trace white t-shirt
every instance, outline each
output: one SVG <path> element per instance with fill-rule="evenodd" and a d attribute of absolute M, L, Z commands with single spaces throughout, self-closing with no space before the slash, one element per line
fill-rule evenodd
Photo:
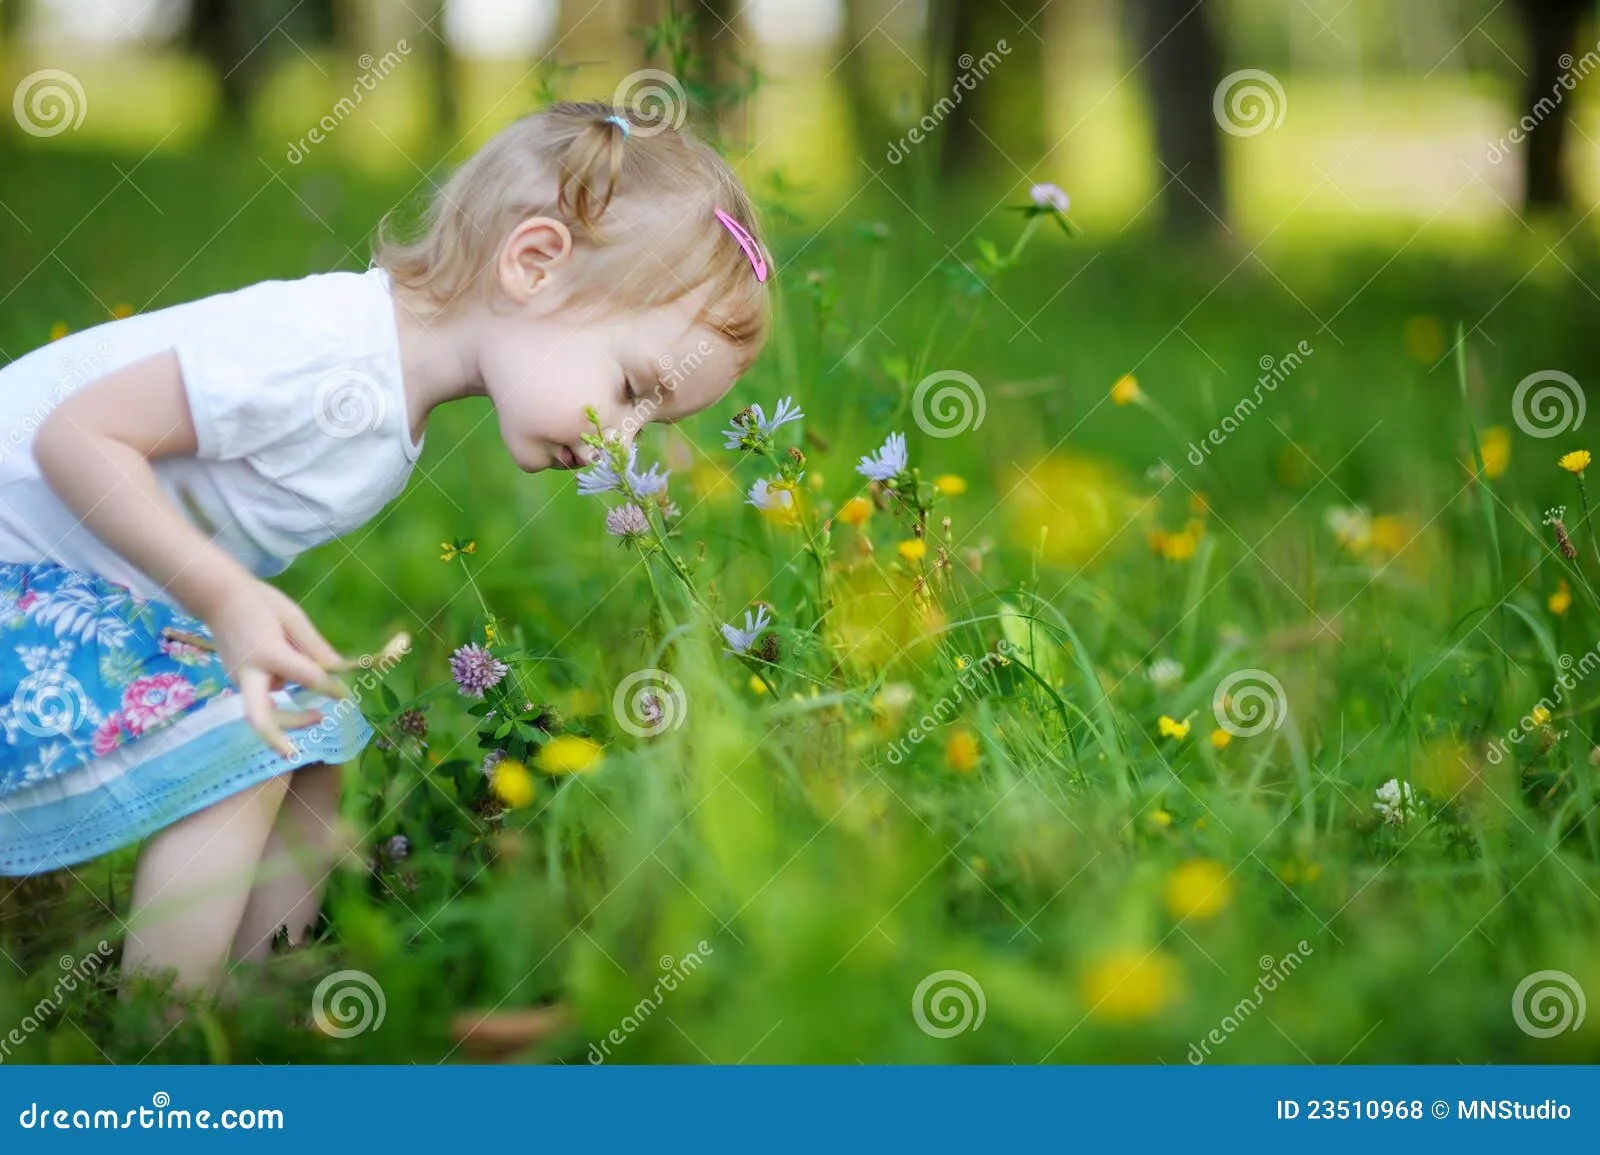
<path fill-rule="evenodd" d="M 423 447 L 411 438 L 389 275 L 375 267 L 367 271 L 319 274 L 292 281 L 271 281 L 99 325 L 52 342 L 0 369 L 0 561 L 53 561 L 119 582 L 143 597 L 171 600 L 158 585 L 102 542 L 57 498 L 40 476 L 31 450 L 34 433 L 55 405 L 75 389 L 123 366 L 168 350 L 176 351 L 197 436 L 198 453 L 157 459 L 152 465 L 163 490 L 193 524 L 260 578 L 281 573 L 298 554 L 361 527 L 402 491 Z"/>

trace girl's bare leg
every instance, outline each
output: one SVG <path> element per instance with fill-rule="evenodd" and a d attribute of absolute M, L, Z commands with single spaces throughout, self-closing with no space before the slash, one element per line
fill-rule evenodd
<path fill-rule="evenodd" d="M 232 956 L 241 961 L 267 958 L 279 927 L 287 928 L 290 943 L 300 944 L 316 922 L 329 874 L 350 844 L 339 815 L 341 766 L 318 762 L 291 772 L 288 792 L 262 849 L 255 880 L 232 943 Z"/>
<path fill-rule="evenodd" d="M 249 897 L 255 870 L 290 784 L 282 774 L 237 793 L 180 820 L 153 836 L 142 850 L 137 864 L 122 963 L 124 973 L 176 969 L 179 986 L 215 994 Z"/>

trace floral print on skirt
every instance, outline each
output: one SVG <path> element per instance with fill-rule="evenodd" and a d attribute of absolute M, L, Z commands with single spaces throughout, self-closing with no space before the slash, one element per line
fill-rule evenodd
<path fill-rule="evenodd" d="M 291 761 L 271 750 L 242 717 L 242 704 L 216 653 L 194 642 L 212 640 L 206 624 L 162 600 L 142 598 L 124 586 L 93 574 L 44 562 L 0 562 L 0 874 L 34 873 L 79 861 L 124 844 L 266 778 L 314 761 L 343 762 L 356 755 L 372 735 L 356 708 L 291 685 L 273 695 L 281 706 L 323 708 L 325 723 L 290 732 L 298 753 Z"/>

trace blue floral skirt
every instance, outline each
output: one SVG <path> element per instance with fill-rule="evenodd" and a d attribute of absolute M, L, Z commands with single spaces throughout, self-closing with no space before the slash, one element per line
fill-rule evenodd
<path fill-rule="evenodd" d="M 353 700 L 340 702 L 291 683 L 272 695 L 280 709 L 319 709 L 323 722 L 289 732 L 297 756 L 286 760 L 267 745 L 243 716 L 243 701 L 208 644 L 212 636 L 203 622 L 160 600 L 141 598 L 123 585 L 51 562 L 0 562 L 0 875 L 27 875 L 70 866 L 136 841 L 200 809 L 276 775 L 316 762 L 342 763 L 356 756 L 373 735 Z"/>

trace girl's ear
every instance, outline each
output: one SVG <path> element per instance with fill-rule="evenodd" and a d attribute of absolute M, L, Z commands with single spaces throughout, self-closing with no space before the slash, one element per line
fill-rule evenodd
<path fill-rule="evenodd" d="M 516 226 L 501 249 L 497 269 L 501 289 L 517 304 L 526 303 L 547 281 L 548 277 L 570 254 L 573 243 L 571 233 L 563 222 L 547 217 L 531 217 Z"/>

